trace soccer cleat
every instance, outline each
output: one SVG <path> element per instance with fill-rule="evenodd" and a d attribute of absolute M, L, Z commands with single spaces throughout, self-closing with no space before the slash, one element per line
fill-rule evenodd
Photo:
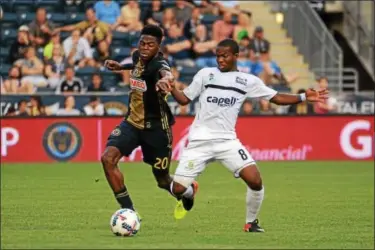
<path fill-rule="evenodd" d="M 185 217 L 187 212 L 184 207 L 182 201 L 183 200 L 178 200 L 174 211 L 174 215 L 175 219 L 181 219 Z"/>
<path fill-rule="evenodd" d="M 182 199 L 181 199 L 183 204 L 183 208 L 184 207 L 186 211 L 190 211 L 192 208 L 194 204 L 194 198 L 196 194 L 198 191 L 198 182 L 194 181 L 192 184 L 193 192 L 193 196 L 190 198 L 182 197 Z"/>
<path fill-rule="evenodd" d="M 252 222 L 248 222 L 247 225 L 246 223 L 243 230 L 246 232 L 265 232 L 265 230 L 259 226 L 259 222 L 258 219 L 256 219 Z"/>

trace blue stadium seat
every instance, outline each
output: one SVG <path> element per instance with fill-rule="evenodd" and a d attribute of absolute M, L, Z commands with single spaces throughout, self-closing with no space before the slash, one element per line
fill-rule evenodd
<path fill-rule="evenodd" d="M 9 69 L 13 66 L 10 64 L 1 64 L 0 67 L 0 75 L 4 77 L 5 78 L 7 78 L 8 73 Z"/>
<path fill-rule="evenodd" d="M 93 7 L 97 1 L 98 0 L 85 0 L 84 3 L 84 8 L 85 10 L 90 7 Z"/>
<path fill-rule="evenodd" d="M 70 32 L 62 31 L 64 32 L 60 32 L 60 39 L 62 42 L 67 38 L 70 36 L 71 32 Z"/>
<path fill-rule="evenodd" d="M 183 75 L 192 75 L 192 76 L 196 74 L 200 69 L 197 67 L 182 67 L 181 71 L 180 69 L 180 74 Z"/>
<path fill-rule="evenodd" d="M 67 15 L 66 24 L 75 24 L 84 20 L 85 18 L 85 14 L 83 13 L 68 13 Z"/>
<path fill-rule="evenodd" d="M 55 89 L 47 87 L 38 87 L 37 90 L 38 93 L 42 93 L 40 92 L 47 93 L 54 93 L 55 91 Z"/>
<path fill-rule="evenodd" d="M 272 88 L 275 90 L 279 92 L 284 92 L 286 93 L 291 92 L 291 88 L 285 85 L 281 84 L 274 84 L 273 83 Z"/>
<path fill-rule="evenodd" d="M 108 88 L 117 86 L 118 82 L 120 81 L 120 77 L 119 75 L 114 73 L 110 71 L 104 70 L 106 71 L 102 71 L 101 74 L 103 82 Z"/>
<path fill-rule="evenodd" d="M 63 26 L 65 23 L 67 19 L 67 18 L 66 14 L 62 13 L 48 13 L 47 15 L 47 19 L 51 20 L 54 23 L 58 26 Z"/>
<path fill-rule="evenodd" d="M 204 15 L 202 19 L 202 23 L 206 25 L 213 24 L 217 19 L 218 21 L 221 17 L 220 16 L 205 14 L 207 15 Z"/>
<path fill-rule="evenodd" d="M 130 56 L 131 52 L 130 54 L 131 49 L 128 47 L 113 47 L 112 50 L 112 57 L 116 60 L 120 61 L 129 56 Z"/>
<path fill-rule="evenodd" d="M 12 5 L 11 1 L 4 0 L 0 0 L 0 4 L 3 11 L 4 12 L 12 12 Z"/>
<path fill-rule="evenodd" d="M 10 28 L 16 29 L 18 26 L 18 18 L 16 14 L 9 12 L 5 12 L 1 21 L 0 25 L 1 29 L 5 29 Z"/>
<path fill-rule="evenodd" d="M 9 54 L 9 47 L 0 47 L 0 63 L 2 64 L 7 62 Z"/>
<path fill-rule="evenodd" d="M 28 13 L 27 12 L 25 13 L 18 13 L 18 21 L 19 25 L 21 25 L 26 24 L 26 25 L 33 21 L 35 18 L 35 13 L 30 13 L 32 12 Z"/>
<path fill-rule="evenodd" d="M 20 13 L 31 13 L 35 12 L 34 0 L 12 0 L 12 4 L 11 2 L 13 12 Z"/>
<path fill-rule="evenodd" d="M 4 29 L 2 30 L 1 31 L 1 35 L 2 39 L 0 39 L 1 44 L 8 45 L 12 44 L 15 39 L 16 39 L 17 35 L 17 30 L 13 29 Z"/>
<path fill-rule="evenodd" d="M 92 67 L 84 67 L 86 68 L 81 68 L 75 71 L 76 73 L 76 77 L 80 78 L 85 84 L 86 86 L 86 84 L 91 82 L 92 75 L 96 72 L 97 72 L 97 69 Z"/>
<path fill-rule="evenodd" d="M 35 2 L 35 7 L 38 8 L 42 8 L 46 9 L 47 12 L 61 12 L 63 11 L 63 7 L 58 0 L 34 0 Z"/>
<path fill-rule="evenodd" d="M 121 32 L 114 31 L 113 34 L 113 38 L 112 45 L 115 46 L 125 46 L 130 47 L 133 43 L 137 41 L 140 35 L 140 32 L 131 33 Z"/>

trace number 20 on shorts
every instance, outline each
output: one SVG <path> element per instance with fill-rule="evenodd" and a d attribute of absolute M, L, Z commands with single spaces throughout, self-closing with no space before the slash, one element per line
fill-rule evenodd
<path fill-rule="evenodd" d="M 163 170 L 167 168 L 169 164 L 169 162 L 168 157 L 161 158 L 157 157 L 159 158 L 156 158 L 156 163 L 154 164 L 154 168 L 156 169 Z"/>

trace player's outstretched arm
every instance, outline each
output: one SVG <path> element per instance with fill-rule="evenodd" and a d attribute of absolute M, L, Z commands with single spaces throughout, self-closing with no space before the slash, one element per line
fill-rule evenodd
<path fill-rule="evenodd" d="M 297 95 L 277 93 L 274 97 L 270 99 L 270 102 L 274 103 L 278 105 L 288 105 L 297 104 L 305 101 L 314 102 L 321 102 L 323 103 L 328 97 L 329 91 L 326 89 L 316 90 L 312 89 L 308 89 L 305 93 Z"/>
<path fill-rule="evenodd" d="M 171 93 L 175 100 L 181 105 L 185 105 L 189 104 L 191 100 L 181 91 L 177 89 L 176 90 L 174 78 L 164 77 L 158 81 L 156 85 L 156 89 L 157 91 L 161 91 L 165 93 Z"/>
<path fill-rule="evenodd" d="M 129 70 L 133 69 L 133 64 L 125 64 L 123 65 L 116 61 L 112 60 L 106 60 L 104 64 L 105 67 L 109 70 L 114 71 Z"/>

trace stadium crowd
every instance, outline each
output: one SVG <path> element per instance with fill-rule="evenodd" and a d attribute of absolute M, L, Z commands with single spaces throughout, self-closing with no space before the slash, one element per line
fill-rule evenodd
<path fill-rule="evenodd" d="M 2 9 L 1 72 L 1 95 L 16 94 L 33 95 L 29 100 L 23 99 L 8 110 L 7 115 L 107 115 L 99 94 L 114 93 L 124 93 L 128 91 L 130 72 L 126 71 L 120 74 L 115 74 L 106 70 L 103 66 L 105 60 L 112 59 L 125 63 L 131 62 L 131 53 L 136 49 L 139 33 L 145 24 L 157 24 L 163 28 L 165 35 L 162 48 L 164 54 L 173 67 L 172 70 L 182 90 L 191 81 L 192 77 L 201 67 L 216 67 L 215 49 L 218 42 L 225 38 L 234 38 L 240 45 L 240 50 L 238 66 L 239 70 L 259 76 L 269 86 L 286 91 L 290 91 L 289 85 L 298 77 L 285 75 L 270 55 L 271 44 L 265 37 L 265 32 L 261 26 L 255 26 L 252 21 L 252 13 L 240 9 L 238 1 L 183 0 L 169 1 L 154 0 L 150 1 L 118 0 L 87 1 L 77 0 L 13 0 L 1 5 Z M 274 114 L 278 112 L 266 101 L 248 101 L 243 104 L 242 115 L 261 114 Z M 312 107 L 307 104 L 300 104 L 283 112 L 294 114 L 305 114 L 329 112 L 329 106 Z M 43 104 L 42 97 L 46 95 L 65 95 L 64 105 L 60 108 L 51 108 Z M 79 108 L 75 108 L 75 98 L 81 94 L 90 96 L 88 103 Z M 188 114 L 185 108 L 180 107 L 177 114 Z M 326 84 L 326 78 L 318 79 L 321 85 Z"/>

